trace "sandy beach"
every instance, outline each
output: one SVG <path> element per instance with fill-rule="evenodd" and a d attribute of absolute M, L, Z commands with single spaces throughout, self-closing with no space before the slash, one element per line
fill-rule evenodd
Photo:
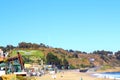
<path fill-rule="evenodd" d="M 54 79 L 53 76 L 54 75 L 47 74 L 45 75 L 40 77 L 36 77 L 36 80 L 107 80 L 111 80 L 113 79 L 109 79 L 99 78 L 91 76 L 91 74 L 89 73 L 82 73 L 77 71 L 71 70 L 67 71 L 64 71 L 64 73 L 61 72 L 56 74 L 56 78 Z M 62 77 L 62 75 L 63 75 L 63 76 Z"/>

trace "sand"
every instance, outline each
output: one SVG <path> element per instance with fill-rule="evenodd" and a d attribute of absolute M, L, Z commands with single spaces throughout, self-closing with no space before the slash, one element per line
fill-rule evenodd
<path fill-rule="evenodd" d="M 69 71 L 64 71 L 64 73 L 62 72 L 55 74 L 56 78 L 54 79 L 53 77 L 54 75 L 47 74 L 43 76 L 39 77 L 36 77 L 36 80 L 111 80 L 113 79 L 109 79 L 99 78 L 91 76 L 91 74 L 89 73 L 83 73 L 73 70 L 67 70 Z M 62 75 L 63 75 L 63 76 L 62 77 Z"/>

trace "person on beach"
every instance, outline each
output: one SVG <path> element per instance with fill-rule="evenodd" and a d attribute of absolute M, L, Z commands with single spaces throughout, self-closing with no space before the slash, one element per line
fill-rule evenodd
<path fill-rule="evenodd" d="M 55 79 L 56 79 L 56 74 L 52 75 L 52 78 Z"/>
<path fill-rule="evenodd" d="M 62 76 L 63 78 L 64 73 L 62 70 L 61 78 Z"/>
<path fill-rule="evenodd" d="M 64 71 L 64 66 L 62 66 L 62 72 L 61 77 L 63 77 L 64 73 L 63 69 Z"/>
<path fill-rule="evenodd" d="M 56 72 L 52 73 L 52 78 L 55 79 L 56 79 L 56 73 L 54 73 Z"/>
<path fill-rule="evenodd" d="M 81 80 L 83 80 L 82 76 L 80 79 Z"/>

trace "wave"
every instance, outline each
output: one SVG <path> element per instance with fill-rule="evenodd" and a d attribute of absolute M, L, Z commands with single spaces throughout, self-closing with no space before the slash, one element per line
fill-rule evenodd
<path fill-rule="evenodd" d="M 106 72 L 104 73 L 97 73 L 93 74 L 93 76 L 101 78 L 107 78 L 111 79 L 120 80 L 120 72 Z"/>

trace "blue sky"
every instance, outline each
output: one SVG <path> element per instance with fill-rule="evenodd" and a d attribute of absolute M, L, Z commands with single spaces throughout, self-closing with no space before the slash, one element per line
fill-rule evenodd
<path fill-rule="evenodd" d="M 115 51 L 113 52 L 120 50 L 120 36 L 119 38 L 120 32 L 120 5 L 120 1 L 118 0 L 0 0 L 0 37 L 1 35 L 0 41 L 0 45 L 2 46 L 6 46 L 7 44 L 11 44 L 16 46 L 18 43 L 23 41 L 26 42 L 39 43 L 43 43 L 47 45 L 60 48 L 78 50 L 82 51 L 91 52 L 95 50 L 104 50 Z"/>

